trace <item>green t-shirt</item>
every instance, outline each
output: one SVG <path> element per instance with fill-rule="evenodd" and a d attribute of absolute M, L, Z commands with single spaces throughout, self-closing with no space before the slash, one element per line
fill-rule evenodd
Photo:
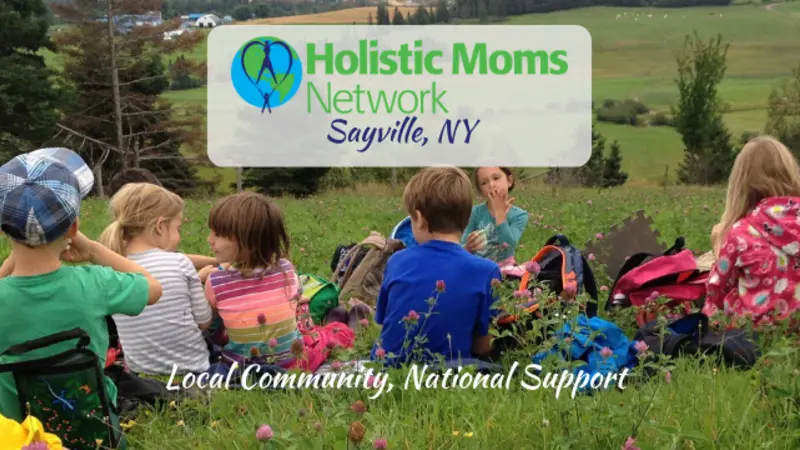
<path fill-rule="evenodd" d="M 91 339 L 89 347 L 100 359 L 104 366 L 109 342 L 109 336 L 105 317 L 114 314 L 135 316 L 141 313 L 147 304 L 149 287 L 146 278 L 140 274 L 118 272 L 107 267 L 92 265 L 64 266 L 57 270 L 46 274 L 25 277 L 11 276 L 0 279 L 0 353 L 14 345 L 78 327 L 84 330 Z M 19 421 L 24 419 L 20 410 L 16 387 L 11 373 L 1 373 L 0 378 L 0 414 L 8 418 Z M 14 362 L 24 359 L 36 359 L 53 355 L 75 347 L 75 340 L 32 351 L 21 356 L 0 356 L 0 363 Z M 104 381 L 111 401 L 116 405 L 117 388 L 107 376 Z"/>

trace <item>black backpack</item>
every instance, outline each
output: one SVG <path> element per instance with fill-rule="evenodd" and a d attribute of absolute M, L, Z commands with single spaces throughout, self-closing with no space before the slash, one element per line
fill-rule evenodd
<path fill-rule="evenodd" d="M 571 285 L 575 287 L 575 296 L 585 292 L 591 297 L 583 312 L 588 318 L 596 317 L 598 309 L 598 291 L 593 272 L 587 261 L 578 249 L 571 245 L 566 235 L 557 234 L 548 239 L 544 245 L 531 260 L 539 264 L 540 272 L 534 277 L 527 273 L 522 278 L 519 283 L 519 290 L 531 289 L 534 281 L 543 285 L 557 295 L 561 295 L 565 285 Z M 519 310 L 525 312 L 528 319 L 525 323 L 519 323 L 521 315 L 506 311 L 502 312 L 498 320 L 499 331 L 509 330 L 532 329 L 532 320 L 541 317 L 538 301 L 533 301 L 518 306 Z M 494 358 L 506 350 L 516 346 L 517 340 L 512 336 L 507 336 L 494 340 L 493 351 Z"/>
<path fill-rule="evenodd" d="M 693 355 L 704 354 L 713 358 L 717 364 L 722 363 L 732 368 L 747 369 L 753 367 L 762 354 L 756 344 L 758 337 L 756 333 L 749 333 L 745 330 L 733 329 L 718 331 L 710 329 L 708 317 L 701 313 L 694 313 L 666 324 L 666 329 L 662 334 L 662 329 L 657 320 L 650 321 L 637 331 L 634 340 L 643 341 L 648 345 L 649 351 L 658 354 L 665 354 L 675 358 L 685 355 Z"/>
<path fill-rule="evenodd" d="M 21 356 L 28 352 L 77 339 L 75 348 L 43 358 L 0 364 L 0 372 L 12 372 L 17 390 L 20 408 L 23 414 L 35 417 L 42 422 L 47 433 L 53 434 L 60 438 L 64 446 L 72 450 L 95 450 L 98 446 L 97 441 L 102 441 L 101 448 L 124 448 L 118 415 L 106 391 L 103 368 L 97 355 L 88 348 L 91 339 L 83 329 L 76 328 L 12 346 L 7 349 L 1 356 Z"/>

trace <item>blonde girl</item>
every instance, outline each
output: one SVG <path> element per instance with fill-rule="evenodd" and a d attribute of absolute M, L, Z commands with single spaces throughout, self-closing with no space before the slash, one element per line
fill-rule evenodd
<path fill-rule="evenodd" d="M 229 265 L 226 269 L 212 271 L 206 282 L 206 297 L 222 319 L 224 330 L 215 330 L 215 342 L 223 347 L 222 358 L 223 363 L 244 365 L 250 363 L 275 365 L 286 369 L 297 368 L 314 372 L 327 358 L 331 348 L 338 346 L 346 348 L 353 346 L 355 338 L 353 330 L 343 323 L 335 322 L 320 326 L 305 326 L 298 322 L 298 310 L 303 302 L 300 279 L 288 257 L 290 244 L 282 213 L 278 206 L 265 196 L 250 192 L 244 192 L 222 198 L 211 210 L 208 223 L 210 230 L 208 241 L 218 261 Z"/>
<path fill-rule="evenodd" d="M 132 372 L 156 375 L 169 375 L 176 368 L 178 374 L 206 372 L 209 368 L 209 349 L 201 332 L 211 324 L 212 312 L 205 298 L 201 279 L 189 258 L 176 250 L 180 242 L 180 232 L 183 221 L 184 202 L 180 197 L 162 187 L 148 183 L 130 183 L 122 187 L 110 200 L 110 210 L 114 220 L 104 231 L 99 240 L 103 245 L 143 266 L 163 285 L 162 299 L 135 317 L 113 315 L 124 351 L 126 364 Z"/>
<path fill-rule="evenodd" d="M 770 136 L 760 136 L 749 141 L 736 157 L 729 180 L 725 210 L 719 223 L 711 233 L 716 260 L 709 276 L 708 292 L 704 311 L 708 316 L 722 309 L 729 315 L 750 317 L 757 325 L 786 319 L 800 308 L 800 198 L 800 168 L 795 158 L 786 146 Z"/>

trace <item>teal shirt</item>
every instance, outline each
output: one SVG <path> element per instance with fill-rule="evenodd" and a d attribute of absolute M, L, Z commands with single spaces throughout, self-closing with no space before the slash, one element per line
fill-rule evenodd
<path fill-rule="evenodd" d="M 477 230 L 486 230 L 487 245 L 474 253 L 477 255 L 492 260 L 498 263 L 515 255 L 516 248 L 528 222 L 528 213 L 519 207 L 513 206 L 508 213 L 505 221 L 498 225 L 490 212 L 486 203 L 482 203 L 473 207 L 468 225 L 462 237 L 462 245 L 466 244 L 469 234 Z"/>
<path fill-rule="evenodd" d="M 64 266 L 53 272 L 35 276 L 10 276 L 0 279 L 0 335 L 0 353 L 17 344 L 78 327 L 86 331 L 90 338 L 89 349 L 93 351 L 104 366 L 109 342 L 109 337 L 105 317 L 114 313 L 135 316 L 141 313 L 147 304 L 149 287 L 146 278 L 139 274 L 117 272 L 107 267 L 92 265 L 76 266 Z M 16 387 L 12 373 L 0 373 L 0 414 L 12 420 L 20 421 L 24 419 L 17 397 Z M 0 363 L 8 363 L 26 359 L 36 359 L 52 355 L 75 347 L 77 339 L 36 350 L 20 356 L 0 356 Z M 117 389 L 111 379 L 105 377 L 104 382 L 111 401 L 116 405 Z"/>

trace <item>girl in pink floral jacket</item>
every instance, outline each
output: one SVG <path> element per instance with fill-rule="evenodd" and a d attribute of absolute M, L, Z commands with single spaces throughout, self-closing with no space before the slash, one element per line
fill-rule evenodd
<path fill-rule="evenodd" d="M 707 297 L 703 312 L 709 316 L 722 309 L 728 315 L 749 317 L 757 326 L 785 320 L 800 309 L 800 168 L 794 157 L 784 145 L 769 136 L 754 138 L 743 148 L 737 157 L 729 179 L 726 208 L 721 220 L 712 233 L 716 261 L 709 276 Z"/>

